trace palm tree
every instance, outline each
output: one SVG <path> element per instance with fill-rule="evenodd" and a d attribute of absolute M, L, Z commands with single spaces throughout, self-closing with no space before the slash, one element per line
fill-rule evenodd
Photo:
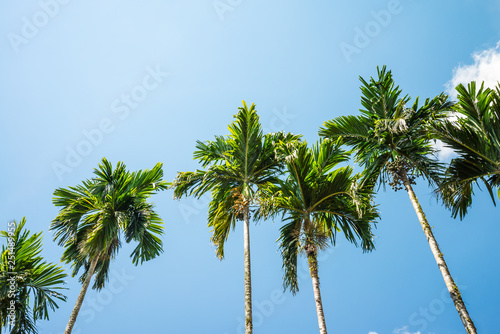
<path fill-rule="evenodd" d="M 281 145 L 282 154 L 286 156 L 287 179 L 276 185 L 270 185 L 264 190 L 263 207 L 273 214 L 282 213 L 285 224 L 281 229 L 279 240 L 284 269 L 283 284 L 285 289 L 290 289 L 294 294 L 299 290 L 297 276 L 297 257 L 302 252 L 307 256 L 314 294 L 320 334 L 327 334 L 319 283 L 317 252 L 335 243 L 337 234 L 341 232 L 347 240 L 357 245 L 357 239 L 361 239 L 361 245 L 364 251 L 373 250 L 371 224 L 379 216 L 371 203 L 372 189 L 357 188 L 356 177 L 351 166 L 334 169 L 340 163 L 347 161 L 349 157 L 340 147 L 340 143 L 326 139 L 309 150 L 306 142 L 285 144 Z"/>
<path fill-rule="evenodd" d="M 410 97 L 401 95 L 401 90 L 394 83 L 391 72 L 384 66 L 381 70 L 377 67 L 378 75 L 377 81 L 372 78 L 368 82 L 361 78 L 362 104 L 364 108 L 359 116 L 341 116 L 325 123 L 318 133 L 322 136 L 333 139 L 339 138 L 356 152 L 355 160 L 365 168 L 365 181 L 374 186 L 378 182 L 383 184 L 387 181 L 396 190 L 404 188 L 409 196 L 454 304 L 468 333 L 477 333 L 474 325 L 467 311 L 459 290 L 454 282 L 427 220 L 412 187 L 415 177 L 422 176 L 432 184 L 439 182 L 444 167 L 435 159 L 435 150 L 427 133 L 430 123 L 444 118 L 451 105 L 446 95 L 442 94 L 426 100 L 423 106 L 418 107 L 418 97 L 411 107 L 407 107 Z"/>
<path fill-rule="evenodd" d="M 0 231 L 0 235 L 5 238 L 7 244 L 2 246 L 0 269 L 0 334 L 3 328 L 8 328 L 12 334 L 38 333 L 35 322 L 39 319 L 49 319 L 49 307 L 53 312 L 58 306 L 56 300 L 66 301 L 66 297 L 59 292 L 65 284 L 64 280 L 67 276 L 62 267 L 45 261 L 40 254 L 42 250 L 42 233 L 32 234 L 25 228 L 26 220 L 24 216 L 18 224 L 15 220 L 9 223 L 7 231 Z"/>
<path fill-rule="evenodd" d="M 454 117 L 433 125 L 433 134 L 457 153 L 458 157 L 452 160 L 446 174 L 446 180 L 440 186 L 439 192 L 445 203 L 451 210 L 454 217 L 458 215 L 463 218 L 472 202 L 473 188 L 480 180 L 484 183 L 495 203 L 493 189 L 500 186 L 500 84 L 494 89 L 484 88 L 484 82 L 477 91 L 476 82 L 470 82 L 467 88 L 462 84 L 456 87 L 458 94 L 458 102 L 453 106 Z"/>
<path fill-rule="evenodd" d="M 235 117 L 235 121 L 228 126 L 231 135 L 225 136 L 216 136 L 214 141 L 197 142 L 194 158 L 199 160 L 206 170 L 198 170 L 194 172 L 179 172 L 172 185 L 174 189 L 174 198 L 180 198 L 186 195 L 192 195 L 199 198 L 209 190 L 212 194 L 208 215 L 208 226 L 212 228 L 213 235 L 211 239 L 216 247 L 216 254 L 219 259 L 224 259 L 224 244 L 228 237 L 231 229 L 235 227 L 236 220 L 243 220 L 244 242 L 244 252 L 245 320 L 245 334 L 253 333 L 252 320 L 250 244 L 249 230 L 250 208 L 254 203 L 256 194 L 263 184 L 277 182 L 277 175 L 282 166 L 282 162 L 276 157 L 273 142 L 296 140 L 298 136 L 280 133 L 264 135 L 254 103 L 248 108 L 245 101 Z"/>
<path fill-rule="evenodd" d="M 153 209 L 153 204 L 147 202 L 148 198 L 156 192 L 167 188 L 168 184 L 163 180 L 162 164 L 158 163 L 150 170 L 129 172 L 123 163 L 119 162 L 114 170 L 111 163 L 104 157 L 98 168 L 94 170 L 95 177 L 75 187 L 55 189 L 53 204 L 61 208 L 59 213 L 52 223 L 50 228 L 55 232 L 54 240 L 65 247 L 62 260 L 73 265 L 73 277 L 84 267 L 84 271 L 79 280 L 83 285 L 65 331 L 65 334 L 71 333 L 91 280 L 95 273 L 94 289 L 99 290 L 103 288 L 108 278 L 109 265 L 116 255 L 124 238 L 127 243 L 134 241 L 138 244 L 131 254 L 132 262 L 136 265 L 155 258 L 163 251 L 160 236 L 163 232 L 162 220 Z"/>

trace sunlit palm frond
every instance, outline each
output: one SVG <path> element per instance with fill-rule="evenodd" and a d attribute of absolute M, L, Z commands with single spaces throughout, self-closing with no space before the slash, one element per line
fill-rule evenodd
<path fill-rule="evenodd" d="M 340 232 L 351 242 L 355 244 L 360 240 L 364 251 L 373 249 L 373 236 L 371 232 L 371 226 L 379 214 L 371 203 L 373 194 L 371 187 L 363 187 L 356 182 L 359 176 L 353 174 L 352 167 L 338 167 L 339 164 L 348 160 L 348 155 L 340 147 L 342 141 L 323 140 L 310 149 L 305 142 L 280 145 L 279 150 L 286 158 L 286 171 L 287 179 L 277 184 L 269 184 L 262 192 L 262 201 L 268 215 L 282 214 L 285 224 L 280 231 L 279 243 L 283 259 L 284 277 L 284 287 L 294 293 L 298 291 L 297 272 L 297 257 L 299 253 L 304 252 L 310 255 L 326 247 L 331 244 L 335 244 L 336 236 Z"/>
<path fill-rule="evenodd" d="M 454 151 L 459 156 L 452 160 L 447 170 L 446 175 L 438 190 L 439 195 L 451 210 L 454 217 L 458 215 L 463 218 L 472 202 L 473 189 L 479 182 L 484 184 L 495 203 L 493 188 L 498 187 L 500 176 L 500 101 L 499 93 L 500 85 L 495 89 L 485 88 L 484 83 L 478 88 L 475 82 L 471 82 L 465 87 L 462 83 L 456 87 L 458 94 L 458 102 L 453 108 L 455 118 L 433 124 L 432 131 L 433 135 Z"/>
<path fill-rule="evenodd" d="M 160 237 L 163 232 L 162 220 L 153 209 L 153 205 L 146 200 L 151 196 L 161 190 L 167 189 L 168 183 L 162 180 L 163 176 L 162 164 L 158 163 L 151 169 L 140 170 L 135 172 L 129 172 L 124 163 L 119 162 L 114 169 L 111 163 L 105 157 L 94 171 L 95 177 L 75 187 L 57 189 L 54 193 L 53 203 L 61 208 L 59 213 L 52 223 L 50 228 L 54 233 L 54 239 L 66 247 L 61 260 L 72 264 L 74 277 L 81 268 L 85 269 L 80 279 L 83 283 L 85 279 L 92 259 L 98 258 L 94 288 L 101 289 L 104 285 L 107 278 L 109 265 L 121 246 L 120 236 L 124 235 L 126 244 L 135 240 L 138 244 L 131 254 L 132 261 L 135 265 L 152 259 L 161 254 L 163 245 Z"/>
<path fill-rule="evenodd" d="M 280 246 L 281 254 L 283 261 L 283 268 L 284 272 L 283 277 L 283 286 L 285 290 L 288 289 L 294 294 L 299 291 L 297 272 L 297 262 L 298 256 L 301 250 L 300 237 L 299 239 L 302 223 L 300 215 L 296 215 L 295 219 L 289 218 L 285 224 L 280 229 L 280 236 L 278 240 Z"/>
<path fill-rule="evenodd" d="M 279 180 L 278 176 L 284 164 L 285 157 L 275 150 L 277 143 L 288 143 L 298 140 L 299 136 L 281 132 L 264 135 L 254 103 L 249 108 L 243 100 L 243 107 L 238 108 L 238 112 L 234 117 L 234 121 L 228 125 L 229 132 L 228 136 L 216 136 L 214 141 L 197 142 L 194 158 L 198 160 L 205 169 L 192 172 L 179 172 L 171 186 L 174 190 L 174 198 L 179 198 L 190 195 L 199 198 L 209 192 L 213 194 L 209 206 L 208 225 L 213 231 L 212 241 L 216 247 L 216 253 L 219 258 L 224 258 L 224 244 L 228 237 L 229 233 L 241 213 L 236 210 L 238 206 L 237 201 L 244 201 L 246 206 L 258 203 L 257 196 L 261 188 L 267 184 L 276 184 Z M 254 217 L 262 217 L 260 210 Z"/>
<path fill-rule="evenodd" d="M 0 233 L 6 242 L 2 247 L 0 267 L 0 328 L 9 328 L 12 333 L 37 333 L 36 321 L 40 319 L 49 319 L 49 309 L 53 311 L 58 307 L 58 301 L 66 301 L 66 296 L 60 292 L 64 289 L 66 274 L 63 268 L 55 264 L 46 262 L 40 254 L 42 250 L 42 233 L 31 234 L 29 230 L 25 229 L 26 221 L 23 217 L 19 223 L 14 221 L 8 224 L 9 229 Z M 15 321 L 11 322 L 8 317 L 11 312 L 7 309 L 12 307 L 12 301 L 14 305 Z"/>
<path fill-rule="evenodd" d="M 383 184 L 391 178 L 387 168 L 389 164 L 402 159 L 406 161 L 410 173 L 416 176 L 423 176 L 431 182 L 437 183 L 442 175 L 443 167 L 437 160 L 431 139 L 427 134 L 429 124 L 437 120 L 443 119 L 452 105 L 445 94 L 441 94 L 431 99 L 427 99 L 420 107 L 418 97 L 411 107 L 407 105 L 411 98 L 407 95 L 402 96 L 402 91 L 394 82 L 391 72 L 384 67 L 377 69 L 378 79 L 371 78 L 367 81 L 361 78 L 361 103 L 363 107 L 360 116 L 341 116 L 326 122 L 319 132 L 320 136 L 334 140 L 340 139 L 345 144 L 351 147 L 355 155 L 355 159 L 364 169 L 365 182 L 375 185 L 376 182 Z"/>

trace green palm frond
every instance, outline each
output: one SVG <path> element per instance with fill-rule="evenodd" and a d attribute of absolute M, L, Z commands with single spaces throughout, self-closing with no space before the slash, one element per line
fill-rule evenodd
<path fill-rule="evenodd" d="M 58 308 L 58 301 L 66 301 L 66 296 L 60 292 L 64 289 L 66 274 L 61 266 L 44 261 L 40 254 L 42 250 L 42 233 L 31 234 L 29 230 L 25 229 L 26 220 L 24 216 L 19 223 L 14 221 L 8 224 L 10 230 L 0 231 L 0 235 L 6 240 L 6 245 L 2 246 L 0 269 L 0 328 L 9 328 L 12 333 L 37 333 L 36 321 L 40 319 L 49 319 L 49 309 L 53 311 Z M 14 302 L 15 313 L 16 319 L 12 327 L 8 318 L 10 303 Z M 13 284 L 16 290 L 10 289 Z"/>
<path fill-rule="evenodd" d="M 208 225 L 212 230 L 212 241 L 216 247 L 216 254 L 221 260 L 224 256 L 224 244 L 229 235 L 229 231 L 234 227 L 244 207 L 255 204 L 263 186 L 269 184 L 275 184 L 280 181 L 278 177 L 283 167 L 285 157 L 276 151 L 275 147 L 279 142 L 288 143 L 298 140 L 300 136 L 281 132 L 269 134 L 263 134 L 259 118 L 254 103 L 249 108 L 243 100 L 243 107 L 239 107 L 233 122 L 228 125 L 229 135 L 225 136 L 216 136 L 213 141 L 197 142 L 194 157 L 205 169 L 192 172 L 179 172 L 171 186 L 174 190 L 174 198 L 180 199 L 184 196 L 192 196 L 199 198 L 208 192 L 212 194 L 208 215 Z M 261 210 L 254 215 L 254 220 L 263 217 Z M 241 202 L 244 206 L 237 204 Z"/>
<path fill-rule="evenodd" d="M 357 183 L 358 175 L 354 175 L 352 167 L 339 167 L 338 164 L 348 161 L 348 154 L 341 149 L 341 140 L 323 140 L 309 149 L 306 142 L 280 143 L 278 151 L 285 156 L 287 179 L 275 184 L 268 184 L 262 191 L 262 206 L 266 216 L 281 214 L 286 223 L 281 229 L 278 241 L 283 259 L 284 279 L 284 288 L 289 289 L 294 293 L 298 292 L 297 271 L 297 255 L 303 251 L 309 255 L 335 243 L 338 232 L 343 234 L 347 240 L 357 245 L 359 240 L 364 251 L 373 250 L 372 225 L 379 215 L 372 203 L 372 187 L 367 187 Z"/>
<path fill-rule="evenodd" d="M 235 228 L 237 217 L 238 219 L 240 212 L 236 206 L 235 208 L 237 197 L 240 197 L 241 189 L 236 188 L 232 189 L 227 187 L 217 186 L 213 189 L 212 196 L 212 200 L 209 204 L 208 221 L 208 226 L 211 228 L 212 234 L 211 242 L 216 246 L 216 254 L 219 259 L 224 259 L 224 246 L 229 236 L 230 231 Z"/>
<path fill-rule="evenodd" d="M 278 240 L 280 247 L 283 260 L 283 268 L 284 272 L 283 279 L 283 286 L 285 290 L 288 289 L 294 294 L 299 291 L 297 275 L 297 261 L 301 248 L 300 239 L 299 239 L 296 231 L 300 231 L 302 222 L 299 216 L 296 220 L 291 219 L 280 228 L 280 236 Z"/>
<path fill-rule="evenodd" d="M 223 136 L 215 136 L 215 140 L 205 142 L 197 141 L 196 150 L 193 155 L 195 159 L 198 159 L 203 167 L 207 167 L 209 165 L 213 163 L 224 163 L 228 160 L 233 149 Z"/>
<path fill-rule="evenodd" d="M 472 202 L 473 189 L 479 182 L 484 184 L 494 203 L 493 189 L 500 185 L 500 84 L 495 89 L 485 88 L 484 83 L 478 88 L 475 82 L 470 82 L 466 88 L 462 83 L 456 87 L 458 94 L 458 101 L 453 108 L 455 119 L 449 119 L 434 123 L 432 127 L 432 134 L 455 152 L 459 156 L 452 160 L 446 172 L 446 178 L 439 186 L 438 193 L 448 208 L 450 208 L 454 217 L 458 215 L 463 218 Z"/>
<path fill-rule="evenodd" d="M 129 172 L 124 163 L 119 162 L 114 169 L 111 163 L 105 157 L 94 171 L 95 178 L 83 181 L 81 185 L 74 187 L 55 189 L 53 203 L 61 208 L 58 215 L 53 221 L 50 228 L 54 233 L 54 240 L 65 247 L 62 260 L 72 264 L 74 277 L 83 266 L 84 271 L 80 279 L 82 283 L 85 279 L 92 259 L 97 258 L 95 289 L 101 289 L 106 282 L 110 263 L 116 255 L 121 246 L 121 237 L 128 243 L 134 241 L 138 243 L 131 255 L 132 261 L 135 265 L 153 259 L 163 252 L 163 244 L 160 237 L 163 233 L 163 222 L 154 209 L 153 204 L 147 202 L 149 197 L 161 190 L 167 189 L 169 184 L 162 180 L 163 176 L 162 164 L 158 163 L 151 169 L 140 170 L 135 172 Z"/>
<path fill-rule="evenodd" d="M 409 172 L 417 176 L 423 176 L 432 183 L 438 183 L 443 174 L 443 165 L 438 162 L 435 156 L 436 152 L 427 133 L 429 124 L 443 119 L 452 105 L 445 94 L 441 94 L 431 99 L 427 99 L 420 107 L 418 97 L 410 108 L 408 104 L 411 98 L 407 95 L 402 96 L 402 91 L 394 82 L 391 72 L 384 67 L 377 69 L 378 75 L 377 79 L 371 78 L 367 81 L 361 77 L 361 103 L 363 107 L 359 116 L 341 116 L 326 122 L 319 132 L 320 136 L 334 140 L 340 140 L 355 152 L 354 160 L 364 168 L 364 184 L 385 184 L 391 177 L 387 167 L 398 160 L 405 160 L 405 165 L 410 168 Z"/>

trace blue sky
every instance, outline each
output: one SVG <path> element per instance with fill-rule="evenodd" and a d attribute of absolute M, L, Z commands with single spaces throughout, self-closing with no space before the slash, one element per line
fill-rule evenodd
<path fill-rule="evenodd" d="M 243 100 L 256 103 L 263 127 L 270 132 L 282 130 L 303 134 L 310 144 L 318 139 L 317 131 L 323 122 L 337 116 L 357 113 L 360 106 L 359 76 L 375 76 L 376 66 L 386 64 L 405 93 L 423 98 L 434 96 L 463 80 L 500 80 L 500 3 L 496 1 L 319 1 L 205 0 L 129 2 L 120 1 L 30 0 L 0 3 L 0 74 L 2 181 L 0 221 L 4 223 L 26 216 L 31 231 L 45 231 L 45 259 L 57 262 L 64 250 L 53 242 L 48 227 L 58 210 L 50 203 L 54 189 L 74 185 L 91 176 L 102 157 L 125 163 L 130 170 L 149 168 L 163 161 L 166 180 L 172 181 L 178 171 L 195 170 L 198 166 L 192 157 L 196 140 L 207 140 L 228 133 L 227 126 Z M 165 223 L 165 252 L 161 257 L 136 268 L 128 256 L 133 248 L 125 245 L 113 265 L 108 287 L 99 294 L 89 291 L 74 333 L 242 333 L 243 305 L 243 246 L 241 226 L 234 229 L 227 243 L 226 259 L 217 261 L 206 224 L 207 199 L 172 201 L 172 191 L 165 191 L 152 198 Z M 368 334 L 451 334 L 464 332 L 406 193 L 388 190 L 377 195 L 381 216 L 377 229 L 376 252 L 365 254 L 343 240 L 320 257 L 319 269 L 327 327 L 331 333 Z M 497 316 L 500 305 L 498 236 L 500 231 L 495 208 L 486 194 L 478 191 L 469 215 L 462 221 L 456 220 L 431 196 L 431 190 L 421 181 L 415 189 L 479 333 L 500 333 Z M 318 328 L 311 283 L 306 271 L 300 279 L 300 292 L 294 296 L 281 290 L 281 262 L 276 243 L 280 220 L 251 225 L 254 316 L 255 333 L 316 333 Z M 62 333 L 81 287 L 76 278 L 68 278 L 68 303 L 62 303 L 49 322 L 39 322 L 42 334 Z"/>

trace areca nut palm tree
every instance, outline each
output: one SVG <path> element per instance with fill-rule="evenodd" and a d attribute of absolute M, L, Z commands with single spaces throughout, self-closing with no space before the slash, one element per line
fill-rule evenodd
<path fill-rule="evenodd" d="M 276 154 L 274 144 L 279 141 L 289 141 L 296 140 L 299 136 L 281 133 L 263 134 L 262 128 L 254 103 L 249 108 L 243 100 L 243 107 L 239 107 L 235 119 L 228 127 L 230 134 L 226 136 L 216 136 L 213 141 L 197 142 L 194 158 L 199 160 L 204 170 L 197 170 L 193 172 L 179 172 L 172 184 L 174 191 L 174 198 L 190 195 L 199 198 L 207 192 L 211 192 L 208 215 L 208 225 L 212 230 L 213 234 L 211 240 L 216 248 L 216 254 L 219 259 L 224 259 L 224 245 L 229 235 L 230 230 L 235 228 L 236 221 L 243 221 L 244 247 L 244 281 L 245 303 L 245 334 L 253 334 L 252 310 L 250 240 L 249 222 L 251 217 L 250 210 L 262 185 L 277 182 L 283 163 Z"/>
<path fill-rule="evenodd" d="M 155 258 L 163 252 L 163 244 L 160 237 L 163 233 L 163 221 L 153 209 L 153 204 L 147 201 L 151 195 L 168 188 L 168 183 L 162 180 L 163 176 L 162 164 L 158 163 L 151 169 L 130 172 L 122 162 L 118 162 L 115 170 L 107 159 L 103 158 L 98 168 L 94 170 L 95 176 L 79 185 L 66 188 L 59 188 L 54 191 L 53 204 L 61 209 L 49 228 L 54 232 L 54 239 L 65 249 L 61 260 L 72 264 L 74 277 L 83 266 L 83 273 L 79 279 L 83 285 L 65 330 L 65 334 L 71 333 L 91 280 L 95 276 L 93 288 L 99 290 L 103 288 L 108 278 L 109 267 L 122 245 L 122 238 L 127 243 L 134 241 L 137 245 L 131 254 L 132 262 L 136 265 Z"/>
<path fill-rule="evenodd" d="M 38 333 L 36 321 L 40 319 L 49 320 L 49 308 L 53 311 L 58 307 L 57 300 L 66 301 L 66 296 L 61 293 L 64 288 L 66 275 L 62 267 L 52 263 L 46 262 L 40 254 L 42 250 L 42 233 L 31 234 L 25 227 L 27 220 L 23 217 L 20 222 L 13 221 L 8 223 L 8 229 L 0 232 L 0 236 L 6 239 L 6 245 L 2 245 L 0 268 L 0 333 L 2 333 L 2 328 L 9 329 L 11 334 L 33 334 Z"/>
<path fill-rule="evenodd" d="M 306 142 L 281 144 L 282 155 L 286 156 L 286 179 L 275 185 L 271 184 L 265 189 L 262 198 L 264 208 L 273 215 L 281 213 L 285 223 L 280 230 L 279 245 L 283 261 L 283 286 L 295 294 L 299 289 L 297 275 L 298 254 L 304 253 L 307 257 L 313 288 L 320 334 L 326 334 L 327 330 L 320 289 L 317 256 L 319 251 L 335 244 L 338 233 L 344 235 L 347 240 L 357 245 L 359 239 L 363 251 L 371 251 L 374 247 L 371 229 L 378 214 L 372 202 L 372 187 L 360 188 L 356 181 L 359 175 L 354 175 L 352 167 L 336 167 L 341 163 L 349 161 L 349 155 L 340 148 L 342 142 L 325 139 L 309 149 Z"/>
<path fill-rule="evenodd" d="M 452 159 L 445 176 L 445 181 L 441 183 L 438 191 L 443 199 L 446 206 L 450 208 L 454 217 L 458 215 L 463 218 L 472 202 L 474 186 L 480 182 L 484 184 L 495 204 L 495 198 L 493 191 L 496 187 L 500 198 L 500 84 L 494 89 L 484 87 L 484 83 L 478 88 L 475 82 L 471 82 L 466 87 L 460 83 L 456 88 L 458 95 L 458 101 L 453 107 L 453 117 L 433 124 L 432 133 L 459 156 Z"/>
<path fill-rule="evenodd" d="M 431 99 L 426 99 L 423 105 L 419 106 L 418 97 L 410 108 L 407 105 L 411 99 L 408 95 L 402 96 L 402 91 L 394 82 L 391 71 L 387 71 L 385 66 L 377 69 L 379 77 L 368 82 L 361 78 L 362 103 L 361 116 L 342 116 L 326 122 L 319 132 L 320 136 L 335 140 L 339 138 L 356 152 L 355 159 L 365 170 L 365 181 L 372 184 L 388 182 L 395 190 L 404 188 L 407 192 L 448 290 L 467 333 L 476 333 L 475 326 L 469 315 L 458 288 L 453 279 L 430 226 L 412 187 L 416 177 L 421 176 L 431 184 L 437 184 L 443 176 L 443 166 L 437 159 L 435 155 L 436 150 L 428 133 L 429 124 L 444 118 L 452 105 L 446 94 L 441 94 Z"/>

